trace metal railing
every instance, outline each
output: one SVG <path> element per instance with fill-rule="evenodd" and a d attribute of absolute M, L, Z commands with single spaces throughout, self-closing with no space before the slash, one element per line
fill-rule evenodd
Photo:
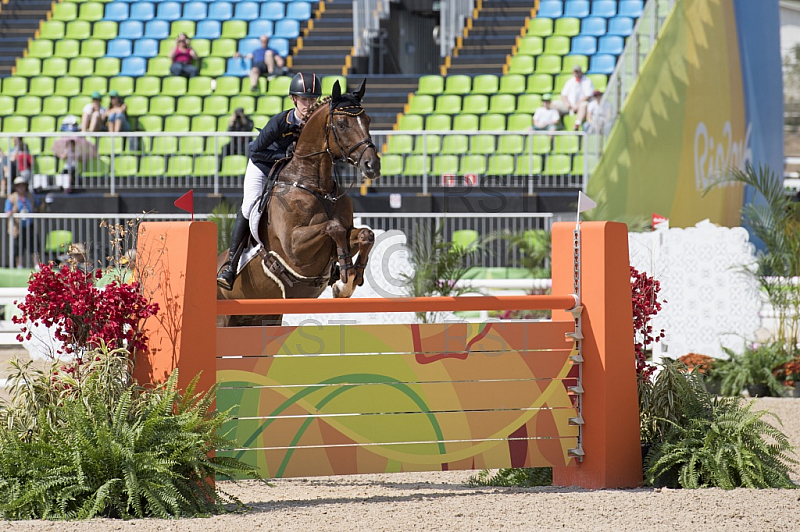
<path fill-rule="evenodd" d="M 440 45 L 440 56 L 444 58 L 448 56 L 456 45 L 457 38 L 461 35 L 467 19 L 470 17 L 474 9 L 475 4 L 475 0 L 445 0 L 441 2 L 439 31 Z"/>
<path fill-rule="evenodd" d="M 632 33 L 627 39 L 623 52 L 619 57 L 614 71 L 608 79 L 607 89 L 600 103 L 603 119 L 603 126 L 587 137 L 588 148 L 586 161 L 589 172 L 593 171 L 603 151 L 604 147 L 629 94 L 633 88 L 647 57 L 654 47 L 665 22 L 677 0 L 647 0 L 641 17 L 637 20 Z"/>
<path fill-rule="evenodd" d="M 19 213 L 0 218 L 0 268 L 17 267 L 11 260 L 21 249 L 20 268 L 33 268 L 37 262 L 63 262 L 69 250 L 69 243 L 82 243 L 87 251 L 87 257 L 91 262 L 105 267 L 128 248 L 132 247 L 137 224 L 142 221 L 188 220 L 189 214 L 94 214 Z M 531 230 L 551 230 L 553 213 L 468 212 L 464 213 L 355 213 L 355 226 L 365 225 L 373 229 L 402 231 L 410 242 L 417 238 L 433 238 L 437 231 L 443 239 L 452 240 L 455 231 L 472 230 L 484 238 L 505 232 L 520 233 Z M 510 247 L 507 240 L 497 238 L 490 241 L 476 254 L 470 265 L 480 267 L 520 267 L 521 257 L 519 250 Z M 21 224 L 28 224 L 26 230 L 17 238 L 11 238 L 8 227 L 12 219 Z M 121 228 L 129 232 L 124 246 L 115 245 L 119 232 L 112 235 L 108 228 Z M 208 214 L 195 214 L 195 220 L 208 219 Z"/>
<path fill-rule="evenodd" d="M 389 10 L 389 0 L 353 0 L 353 42 L 356 56 L 369 56 L 370 54 L 372 40 L 377 37 L 380 29 L 380 20 L 388 16 Z"/>
<path fill-rule="evenodd" d="M 44 192 L 61 189 L 86 190 L 115 194 L 122 190 L 193 189 L 219 194 L 222 189 L 241 191 L 252 133 L 139 132 L 135 133 L 27 133 L 23 137 L 35 162 L 31 185 L 34 190 Z M 585 154 L 587 145 L 585 132 L 497 131 L 402 131 L 381 130 L 372 132 L 373 141 L 384 159 L 382 177 L 368 184 L 374 189 L 429 193 L 436 190 L 467 186 L 488 191 L 515 191 L 531 194 L 538 189 L 583 188 L 587 181 Z M 75 173 L 67 178 L 64 143 L 74 141 L 80 145 Z M 357 170 L 344 164 L 339 169 L 346 185 L 358 179 Z M 8 155 L 15 134 L 0 133 L 0 148 Z M 7 179 L 0 189 L 10 193 L 13 180 Z"/>

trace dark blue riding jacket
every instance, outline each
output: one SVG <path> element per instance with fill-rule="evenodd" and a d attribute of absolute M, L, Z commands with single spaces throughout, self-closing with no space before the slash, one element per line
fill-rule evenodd
<path fill-rule="evenodd" d="M 288 147 L 296 141 L 300 134 L 302 122 L 295 117 L 295 110 L 291 109 L 280 113 L 272 117 L 261 131 L 256 139 L 250 143 L 250 158 L 255 163 L 261 163 L 270 167 L 278 160 L 286 157 Z"/>

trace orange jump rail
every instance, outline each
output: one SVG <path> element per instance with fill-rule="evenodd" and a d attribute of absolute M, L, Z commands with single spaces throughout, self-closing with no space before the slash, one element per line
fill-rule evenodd
<path fill-rule="evenodd" d="M 295 299 L 279 300 L 263 299 L 241 300 L 217 300 L 217 315 L 301 314 L 310 313 L 424 312 L 492 310 L 571 310 L 576 306 L 577 298 L 572 295 L 530 295 L 524 296 L 441 297 L 396 298 L 318 299 Z"/>

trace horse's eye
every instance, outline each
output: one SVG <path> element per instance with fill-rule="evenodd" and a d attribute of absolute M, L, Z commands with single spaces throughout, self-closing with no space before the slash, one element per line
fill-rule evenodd
<path fill-rule="evenodd" d="M 339 128 L 344 129 L 348 127 L 347 124 L 348 123 L 344 120 L 339 120 L 338 123 Z"/>

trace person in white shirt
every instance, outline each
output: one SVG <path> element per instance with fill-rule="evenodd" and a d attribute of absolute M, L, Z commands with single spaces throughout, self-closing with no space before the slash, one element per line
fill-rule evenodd
<path fill-rule="evenodd" d="M 586 116 L 588 102 L 594 92 L 594 87 L 592 81 L 584 75 L 580 66 L 576 65 L 573 69 L 574 77 L 568 80 L 565 84 L 561 92 L 561 101 L 555 104 L 555 108 L 560 112 L 562 116 L 568 114 L 575 114 L 576 118 L 574 126 L 575 131 L 581 129 L 584 120 Z"/>
<path fill-rule="evenodd" d="M 608 103 L 602 104 L 603 93 L 600 91 L 594 91 L 593 97 L 587 106 L 587 113 L 586 122 L 584 125 L 584 131 L 591 133 L 600 133 L 607 126 L 609 114 Z"/>
<path fill-rule="evenodd" d="M 547 130 L 552 131 L 559 128 L 561 117 L 559 112 L 555 109 L 551 107 L 551 94 L 546 94 L 542 96 L 542 106 L 535 111 L 532 121 L 534 130 L 543 131 Z"/>
<path fill-rule="evenodd" d="M 81 128 L 81 132 L 91 132 L 106 131 L 106 116 L 107 112 L 106 108 L 101 105 L 101 101 L 102 95 L 96 91 L 92 93 L 92 102 L 85 105 L 82 111 Z"/>

